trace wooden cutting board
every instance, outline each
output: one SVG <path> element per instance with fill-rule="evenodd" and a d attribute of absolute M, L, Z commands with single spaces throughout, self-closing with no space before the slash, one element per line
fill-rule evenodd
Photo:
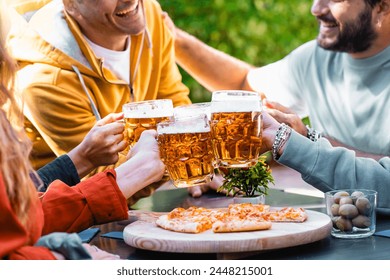
<path fill-rule="evenodd" d="M 127 244 L 136 248 L 154 251 L 182 253 L 229 253 L 259 251 L 290 247 L 314 242 L 325 238 L 330 235 L 332 224 L 330 218 L 326 215 L 317 211 L 306 210 L 309 219 L 302 223 L 273 223 L 271 229 L 262 231 L 243 232 L 233 233 L 214 233 L 210 230 L 197 234 L 180 233 L 162 229 L 155 224 L 156 218 L 163 213 L 149 215 L 144 213 L 140 220 L 134 222 L 125 227 L 124 232 L 124 239 Z"/>

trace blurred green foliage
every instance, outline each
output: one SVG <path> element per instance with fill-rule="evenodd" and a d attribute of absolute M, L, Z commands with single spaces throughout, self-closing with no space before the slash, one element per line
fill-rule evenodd
<path fill-rule="evenodd" d="M 256 66 L 268 64 L 282 58 L 301 44 L 315 38 L 317 34 L 317 22 L 310 12 L 312 0 L 286 0 L 282 1 L 266 0 L 158 0 L 164 10 L 168 13 L 177 26 L 190 33 L 209 45 Z M 190 98 L 194 102 L 210 101 L 210 93 L 200 85 L 181 69 L 183 76 L 183 81 L 191 90 Z"/>

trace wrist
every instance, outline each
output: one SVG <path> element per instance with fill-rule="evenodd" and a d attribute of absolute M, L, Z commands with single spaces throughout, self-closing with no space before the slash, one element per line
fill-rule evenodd
<path fill-rule="evenodd" d="M 320 138 L 321 138 L 321 134 L 319 132 L 307 125 L 306 124 L 307 132 L 306 137 L 312 141 L 315 142 Z"/>
<path fill-rule="evenodd" d="M 291 134 L 292 129 L 287 125 L 283 123 L 279 126 L 279 127 L 276 133 L 274 141 L 272 147 L 272 153 L 275 160 L 278 160 L 283 153 L 285 145 L 287 142 Z"/>
<path fill-rule="evenodd" d="M 80 148 L 81 147 L 77 146 L 68 153 L 69 158 L 71 159 L 75 167 L 80 178 L 82 178 L 95 168 L 92 162 L 90 162 L 87 158 L 87 157 Z"/>

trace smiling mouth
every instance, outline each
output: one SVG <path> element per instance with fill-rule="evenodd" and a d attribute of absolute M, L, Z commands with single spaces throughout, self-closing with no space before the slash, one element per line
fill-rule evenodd
<path fill-rule="evenodd" d="M 136 4 L 138 5 L 134 8 L 130 8 L 120 11 L 114 14 L 117 16 L 123 18 L 136 14 L 138 12 L 139 4 Z"/>
<path fill-rule="evenodd" d="M 322 21 L 321 24 L 323 27 L 332 28 L 337 27 L 338 25 L 337 23 L 331 22 L 326 22 Z"/>

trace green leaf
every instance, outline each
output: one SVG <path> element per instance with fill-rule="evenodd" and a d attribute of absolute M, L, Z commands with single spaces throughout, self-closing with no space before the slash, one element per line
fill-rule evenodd
<path fill-rule="evenodd" d="M 225 175 L 223 175 L 225 179 L 224 183 L 219 187 L 217 191 L 220 192 L 224 190 L 228 193 L 235 195 L 239 192 L 243 192 L 247 196 L 253 196 L 257 194 L 262 194 L 267 195 L 268 193 L 269 184 L 274 183 L 274 179 L 270 167 L 266 162 L 267 156 L 260 156 L 257 164 L 249 168 L 234 168 L 228 169 L 228 173 Z M 224 174 L 223 171 L 219 173 Z"/>

